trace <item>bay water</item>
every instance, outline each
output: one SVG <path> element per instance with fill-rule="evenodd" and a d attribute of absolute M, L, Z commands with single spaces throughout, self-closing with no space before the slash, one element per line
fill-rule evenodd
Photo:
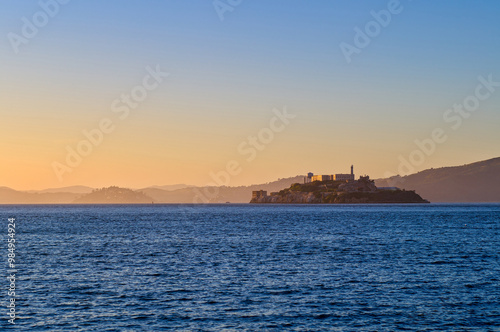
<path fill-rule="evenodd" d="M 500 331 L 500 204 L 352 205 L 276 205 L 224 204 L 220 205 L 65 205 L 58 206 L 24 205 L 0 206 L 0 217 L 4 224 L 1 243 L 3 284 L 1 329 L 43 331 L 382 331 Z M 16 218 L 15 326 L 9 323 L 9 269 L 7 261 L 8 218 Z"/>

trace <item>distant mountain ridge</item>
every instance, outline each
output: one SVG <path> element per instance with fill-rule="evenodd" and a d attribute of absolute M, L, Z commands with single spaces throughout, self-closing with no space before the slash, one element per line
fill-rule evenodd
<path fill-rule="evenodd" d="M 0 204 L 68 204 L 73 202 L 79 195 L 79 194 L 65 192 L 61 193 L 49 193 L 27 192 L 17 191 L 13 189 L 5 187 L 0 187 Z"/>
<path fill-rule="evenodd" d="M 134 191 L 130 189 L 112 186 L 112 187 L 93 190 L 91 193 L 84 195 L 75 199 L 73 203 L 78 204 L 149 204 L 153 202 L 152 198 L 139 191 Z"/>
<path fill-rule="evenodd" d="M 375 184 L 380 187 L 389 186 L 395 186 L 403 189 L 414 190 L 419 194 L 432 202 L 500 202 L 500 157 L 460 166 L 438 168 L 436 169 L 428 169 L 417 173 L 402 177 L 398 176 L 385 179 L 379 179 L 375 180 Z"/>
<path fill-rule="evenodd" d="M 190 188 L 197 187 L 193 185 L 179 184 L 173 184 L 175 185 L 152 186 L 141 189 L 139 190 L 154 189 L 158 189 L 168 191 L 172 191 L 180 189 Z"/>
<path fill-rule="evenodd" d="M 374 180 L 377 187 L 397 187 L 408 190 L 415 190 L 419 195 L 432 202 L 500 202 L 500 158 L 495 158 L 466 165 L 425 170 L 418 173 L 402 177 L 398 176 L 390 178 Z M 234 187 L 198 187 L 181 184 L 162 186 L 154 186 L 132 191 L 143 194 L 138 196 L 127 193 L 112 202 L 126 204 L 130 201 L 127 197 L 136 197 L 131 201 L 149 203 L 199 203 L 203 202 L 214 203 L 249 203 L 253 190 L 265 190 L 269 193 L 279 191 L 289 187 L 293 184 L 303 182 L 303 176 L 296 176 L 268 183 L 255 185 Z M 81 202 L 81 198 L 96 189 L 84 186 L 71 186 L 73 187 L 54 188 L 36 191 L 19 191 L 6 187 L 0 187 L 0 204 L 69 204 Z"/>
<path fill-rule="evenodd" d="M 95 189 L 90 187 L 84 186 L 68 186 L 70 187 L 52 188 L 36 191 L 30 191 L 28 192 L 39 193 L 67 193 L 82 194 L 86 194 L 91 192 Z"/>
<path fill-rule="evenodd" d="M 257 185 L 234 187 L 198 187 L 182 184 L 162 186 L 155 186 L 142 189 L 134 190 L 123 188 L 121 193 L 114 193 L 108 192 L 109 196 L 93 194 L 93 192 L 108 188 L 96 189 L 83 186 L 64 187 L 57 189 L 49 189 L 29 192 L 19 191 L 6 187 L 0 187 L 0 204 L 120 204 L 149 203 L 185 203 L 190 204 L 201 201 L 195 197 L 199 196 L 206 197 L 207 203 L 223 203 L 227 202 L 238 203 L 248 203 L 251 197 L 251 191 L 263 189 L 270 191 L 278 191 L 288 187 L 294 183 L 303 181 L 303 176 L 297 176 L 292 178 L 280 179 L 277 181 Z M 214 197 L 210 194 L 215 192 L 218 192 Z M 131 192 L 138 193 L 138 196 L 131 194 Z M 58 190 L 62 192 L 53 192 Z M 113 198 L 107 199 L 108 196 Z"/>
<path fill-rule="evenodd" d="M 303 182 L 304 176 L 295 176 L 295 177 L 280 179 L 276 181 L 258 185 L 231 187 L 224 186 L 220 187 L 193 187 L 180 189 L 171 191 L 167 191 L 156 188 L 149 188 L 138 190 L 153 198 L 157 203 L 199 203 L 203 202 L 208 203 L 224 203 L 228 202 L 235 203 L 248 203 L 250 199 L 253 190 L 266 190 L 270 192 L 279 191 L 288 187 L 294 183 Z"/>

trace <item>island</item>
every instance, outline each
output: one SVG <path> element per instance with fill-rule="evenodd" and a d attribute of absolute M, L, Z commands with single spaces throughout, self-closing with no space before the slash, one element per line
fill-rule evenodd
<path fill-rule="evenodd" d="M 322 176 L 310 176 L 305 179 L 303 184 L 295 183 L 288 188 L 277 192 L 273 192 L 268 195 L 266 191 L 261 190 L 252 192 L 252 198 L 250 203 L 300 204 L 357 204 L 380 203 L 430 203 L 414 191 L 410 190 L 402 190 L 396 187 L 376 187 L 373 180 L 370 180 L 369 176 L 361 176 L 359 180 L 347 179 L 338 180 Z"/>
<path fill-rule="evenodd" d="M 131 189 L 116 187 L 117 186 L 113 186 L 106 188 L 96 189 L 91 192 L 75 199 L 73 203 L 76 204 L 149 204 L 153 203 L 153 199 L 141 192 L 131 190 Z"/>

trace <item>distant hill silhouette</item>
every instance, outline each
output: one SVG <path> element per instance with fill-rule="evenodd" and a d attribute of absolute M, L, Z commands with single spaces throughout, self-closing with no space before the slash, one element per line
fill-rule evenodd
<path fill-rule="evenodd" d="M 130 189 L 116 187 L 112 186 L 112 187 L 93 190 L 91 193 L 87 194 L 75 199 L 73 203 L 78 204 L 148 204 L 152 203 L 153 199 L 141 192 L 134 191 Z"/>
<path fill-rule="evenodd" d="M 73 202 L 75 198 L 77 198 L 79 194 L 65 192 L 61 193 L 34 193 L 18 191 L 5 187 L 0 187 L 0 204 L 67 204 Z"/>
<path fill-rule="evenodd" d="M 31 191 L 29 192 L 44 193 L 64 193 L 85 194 L 90 193 L 95 189 L 90 187 L 84 186 L 70 186 L 68 187 L 56 188 L 52 188 L 36 191 Z"/>
<path fill-rule="evenodd" d="M 500 202 L 500 157 L 488 160 L 461 166 L 430 169 L 414 174 L 402 177 L 399 176 L 386 179 L 378 179 L 374 182 L 378 187 L 393 186 L 409 190 L 414 190 L 423 197 L 432 202 Z"/>
<path fill-rule="evenodd" d="M 247 186 L 229 187 L 225 186 L 221 187 L 203 187 L 185 188 L 171 191 L 167 191 L 156 188 L 151 188 L 141 189 L 140 191 L 153 198 L 155 202 L 164 203 L 200 203 L 204 202 L 213 203 L 223 203 L 227 202 L 236 203 L 248 203 L 250 199 L 253 190 L 266 190 L 270 192 L 279 191 L 286 188 L 295 183 L 302 183 L 305 176 L 297 176 L 295 177 L 280 179 L 277 181 L 262 184 Z M 200 199 L 195 199 L 197 195 Z"/>
<path fill-rule="evenodd" d="M 73 203 L 80 204 L 108 204 L 121 203 L 125 204 L 146 203 L 184 203 L 203 202 L 199 200 L 195 200 L 197 194 L 206 197 L 209 203 L 223 203 L 227 202 L 238 203 L 248 203 L 251 197 L 251 191 L 263 189 L 270 192 L 277 191 L 287 188 L 292 184 L 303 181 L 303 176 L 297 176 L 268 183 L 248 186 L 232 187 L 196 187 L 185 185 L 159 186 L 149 187 L 144 189 L 134 190 L 115 187 L 101 189 L 97 190 L 87 187 L 82 186 L 66 187 L 58 189 L 50 189 L 32 192 L 17 191 L 13 189 L 5 187 L 0 187 L 0 204 L 69 204 Z M 204 194 L 206 191 L 211 193 L 217 191 L 217 195 L 212 196 Z M 65 192 L 53 192 L 59 190 Z M 88 192 L 88 194 L 82 194 L 82 192 Z"/>
<path fill-rule="evenodd" d="M 197 186 L 182 184 L 174 184 L 176 185 L 171 185 L 155 186 L 151 186 L 146 188 L 140 189 L 141 191 L 147 189 L 158 189 L 167 191 L 171 191 L 180 189 L 196 187 Z"/>
<path fill-rule="evenodd" d="M 110 188 L 95 189 L 89 194 L 84 195 L 74 200 L 74 204 L 149 204 L 153 202 L 152 198 L 140 192 L 129 189 L 116 187 L 108 187 Z"/>
<path fill-rule="evenodd" d="M 27 192 L 14 190 L 6 187 L 0 187 L 0 204 L 68 204 L 73 203 L 106 204 L 121 203 L 125 204 L 144 203 L 191 203 L 195 202 L 222 203 L 228 202 L 235 203 L 249 203 L 253 190 L 265 190 L 269 193 L 279 191 L 290 187 L 293 183 L 303 183 L 303 176 L 298 176 L 267 183 L 248 186 L 230 187 L 193 187 L 186 185 L 158 186 L 135 190 L 113 187 L 96 190 L 82 186 L 76 186 Z M 409 176 L 375 180 L 375 184 L 379 187 L 398 187 L 402 189 L 414 190 L 422 197 L 432 202 L 500 202 L 500 158 L 496 158 L 461 166 L 430 169 Z"/>

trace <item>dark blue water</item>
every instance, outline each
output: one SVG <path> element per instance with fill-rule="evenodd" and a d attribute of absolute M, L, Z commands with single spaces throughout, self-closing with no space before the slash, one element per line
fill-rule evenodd
<path fill-rule="evenodd" d="M 7 322 L 8 281 L 3 277 L 1 329 L 44 331 L 157 331 L 165 330 L 206 331 L 234 330 L 295 331 L 500 331 L 500 205 L 429 205 L 263 206 L 230 204 L 213 206 L 1 206 L 2 230 L 2 276 L 7 275 L 7 217 L 15 217 L 17 246 L 16 314 L 15 328 Z"/>

